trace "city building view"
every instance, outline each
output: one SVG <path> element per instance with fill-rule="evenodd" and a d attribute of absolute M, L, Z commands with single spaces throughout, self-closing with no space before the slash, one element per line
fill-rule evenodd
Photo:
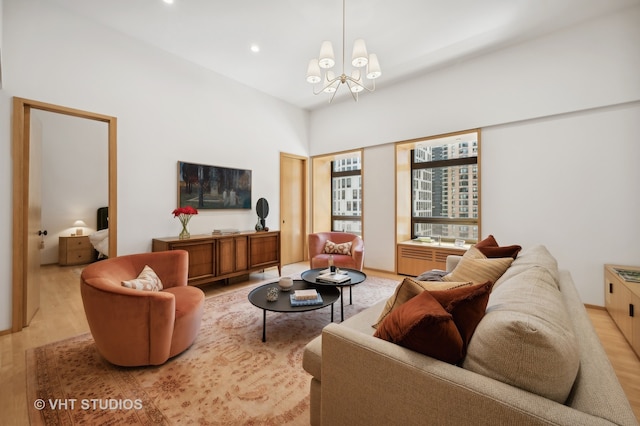
<path fill-rule="evenodd" d="M 359 155 L 336 158 L 332 163 L 332 231 L 339 231 L 362 235 L 362 201 L 361 160 Z"/>
<path fill-rule="evenodd" d="M 463 138 L 463 140 L 437 145 L 433 142 L 416 145 L 413 151 L 412 173 L 412 217 L 413 237 L 431 237 L 437 240 L 447 240 L 464 239 L 468 244 L 478 240 L 478 166 L 477 162 L 478 148 L 477 138 L 473 139 Z"/>

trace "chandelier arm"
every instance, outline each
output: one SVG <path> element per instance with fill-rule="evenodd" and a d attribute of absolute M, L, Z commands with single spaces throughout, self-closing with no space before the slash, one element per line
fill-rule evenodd
<path fill-rule="evenodd" d="M 352 79 L 350 78 L 348 78 L 346 82 L 348 89 L 351 94 L 353 98 L 357 103 L 358 100 L 357 93 L 352 90 L 351 89 L 351 83 L 355 83 L 359 86 L 361 85 L 359 84 Z"/>
<path fill-rule="evenodd" d="M 338 91 L 337 88 L 336 89 L 332 94 L 328 102 L 329 103 L 331 103 L 333 100 Z"/>
<path fill-rule="evenodd" d="M 316 95 L 321 94 L 324 90 L 331 86 L 338 81 L 340 81 L 340 76 L 338 76 L 329 81 L 316 92 L 315 88 L 315 84 L 314 87 L 313 91 L 314 95 Z M 336 90 L 337 92 L 337 87 Z"/>
<path fill-rule="evenodd" d="M 352 82 L 360 87 L 361 87 L 369 92 L 371 92 L 375 91 L 375 80 L 372 80 L 372 84 L 374 85 L 370 88 L 365 85 L 357 80 L 349 76 L 345 76 L 347 80 Z"/>

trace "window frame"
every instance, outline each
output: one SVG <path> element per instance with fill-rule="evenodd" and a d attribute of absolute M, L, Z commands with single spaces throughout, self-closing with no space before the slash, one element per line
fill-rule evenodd
<path fill-rule="evenodd" d="M 336 221 L 351 222 L 360 222 L 360 232 L 348 231 L 361 236 L 363 223 L 362 218 L 362 165 L 362 159 L 360 155 L 359 169 L 340 171 L 335 171 L 335 159 L 330 162 L 330 178 L 331 182 L 330 186 L 331 208 L 331 232 L 346 232 L 342 229 L 336 229 L 335 226 Z M 344 191 L 344 195 L 349 190 L 353 195 L 353 191 L 359 191 L 360 198 L 351 201 L 359 201 L 360 205 L 360 215 L 334 215 L 334 204 L 337 200 L 333 198 L 336 190 L 333 187 L 334 179 L 349 177 L 354 177 L 356 176 L 360 178 L 360 188 L 354 188 L 353 185 L 348 185 L 343 188 L 337 188 L 337 190 Z M 345 197 L 340 199 L 348 199 Z M 353 204 L 351 211 L 353 211 Z M 358 155 L 354 155 L 355 158 Z"/>
<path fill-rule="evenodd" d="M 412 240 L 417 237 L 415 230 L 418 224 L 459 225 L 460 229 L 476 227 L 480 238 L 480 152 L 481 140 L 480 129 L 444 135 L 411 141 L 409 145 L 404 144 L 405 148 L 398 148 L 408 153 L 408 180 L 410 193 L 408 199 L 409 204 L 408 219 L 407 223 L 410 227 L 408 235 Z M 422 200 L 415 200 L 415 189 L 417 184 L 414 180 L 414 171 L 419 170 L 431 170 L 439 168 L 447 168 L 454 166 L 470 166 L 464 173 L 465 179 L 461 179 L 462 168 L 451 181 L 455 186 L 456 197 L 450 200 L 458 201 L 462 200 L 461 195 L 464 194 L 465 207 L 469 210 L 465 214 L 477 216 L 464 218 L 460 217 L 430 217 L 414 216 L 414 204 Z M 446 140 L 453 136 L 471 133 L 476 133 L 476 151 L 474 156 L 428 161 L 415 161 L 415 150 L 420 144 L 428 143 L 433 146 L 450 145 L 451 141 Z M 442 241 L 455 240 L 457 236 L 442 236 Z M 459 185 L 463 181 L 468 182 L 465 187 L 466 191 L 460 191 Z M 448 205 L 449 210 L 454 209 L 460 209 L 461 205 Z M 468 237 L 464 240 L 472 243 L 477 240 Z M 472 179 L 474 166 L 476 171 L 476 180 Z M 464 149 L 468 152 L 472 147 L 459 148 Z M 442 143 L 439 143 L 438 139 L 442 139 Z"/>

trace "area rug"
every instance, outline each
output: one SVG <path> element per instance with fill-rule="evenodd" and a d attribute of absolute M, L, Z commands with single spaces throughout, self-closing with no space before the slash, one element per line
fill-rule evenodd
<path fill-rule="evenodd" d="M 247 296 L 252 287 L 241 289 L 206 299 L 201 330 L 194 344 L 184 353 L 157 367 L 127 368 L 113 366 L 101 358 L 89 333 L 36 348 L 27 351 L 27 402 L 31 424 L 60 425 L 90 424 L 111 425 L 119 424 L 174 425 L 309 425 L 309 374 L 302 369 L 303 348 L 330 322 L 330 308 L 291 314 L 267 312 L 267 342 L 262 342 L 262 311 L 249 303 Z M 345 319 L 393 293 L 398 281 L 369 276 L 365 282 L 353 287 L 353 305 L 348 305 L 348 291 L 345 291 Z M 334 319 L 339 320 L 339 303 L 335 303 Z"/>

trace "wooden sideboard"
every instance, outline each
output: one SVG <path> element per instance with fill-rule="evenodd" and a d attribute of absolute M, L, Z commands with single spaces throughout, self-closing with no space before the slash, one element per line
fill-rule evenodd
<path fill-rule="evenodd" d="M 612 265 L 607 264 L 604 269 L 605 281 L 605 307 L 616 324 L 637 355 L 640 356 L 640 283 L 626 281 L 615 271 L 618 269 L 636 271 L 640 271 L 640 267 Z"/>
<path fill-rule="evenodd" d="M 185 250 L 189 252 L 189 285 L 202 285 L 217 281 L 249 274 L 251 272 L 257 271 L 272 267 L 277 267 L 279 275 L 281 274 L 281 264 L 280 231 L 274 231 L 260 232 L 249 231 L 232 234 L 214 235 L 193 235 L 188 239 L 181 239 L 177 237 L 157 238 L 152 240 L 152 251 L 179 250 Z"/>
<path fill-rule="evenodd" d="M 462 255 L 467 251 L 469 246 L 460 247 L 447 243 L 440 245 L 436 243 L 423 243 L 411 241 L 397 243 L 397 274 L 413 276 L 417 276 L 426 271 L 437 269 L 446 270 L 446 258 L 450 255 Z"/>

